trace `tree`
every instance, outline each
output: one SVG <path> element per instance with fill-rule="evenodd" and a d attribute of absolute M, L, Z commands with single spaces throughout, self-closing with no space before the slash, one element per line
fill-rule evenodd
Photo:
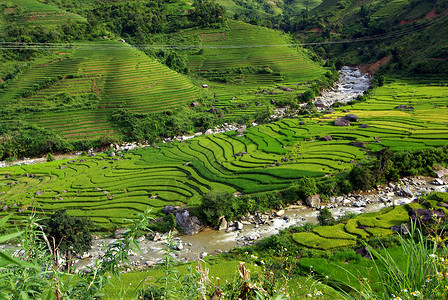
<path fill-rule="evenodd" d="M 50 162 L 55 160 L 54 156 L 50 153 L 48 153 L 46 159 L 47 162 Z"/>
<path fill-rule="evenodd" d="M 333 225 L 334 221 L 334 219 L 330 210 L 326 208 L 325 208 L 321 210 L 320 211 L 318 217 L 319 224 L 323 226 L 332 225 Z"/>
<path fill-rule="evenodd" d="M 61 253 L 65 256 L 67 271 L 69 268 L 71 259 L 74 255 L 81 254 L 91 249 L 92 241 L 92 236 L 89 229 L 91 228 L 93 223 L 88 219 L 73 217 L 68 214 L 65 209 L 55 212 L 50 218 L 43 221 L 44 229 L 45 234 L 48 236 L 51 244 L 52 250 L 59 258 Z"/>

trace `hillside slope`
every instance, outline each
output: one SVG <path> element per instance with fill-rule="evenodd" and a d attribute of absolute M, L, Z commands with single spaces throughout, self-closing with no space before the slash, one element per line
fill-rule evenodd
<path fill-rule="evenodd" d="M 339 58 L 349 64 L 373 63 L 388 56 L 389 68 L 394 72 L 401 71 L 421 73 L 448 73 L 448 67 L 448 16 L 448 1 L 444 0 L 431 1 L 421 0 L 401 0 L 387 1 L 365 0 L 361 1 L 355 0 L 340 1 L 324 0 L 322 4 L 314 9 L 311 13 L 323 20 L 321 27 L 313 33 L 303 31 L 301 35 L 309 42 L 335 41 L 339 43 L 313 46 L 316 51 L 330 58 Z"/>
<path fill-rule="evenodd" d="M 40 59 L 21 72 L 15 79 L 10 81 L 0 92 L 0 100 L 3 111 L 21 112 L 22 118 L 30 122 L 59 132 L 68 139 L 77 139 L 101 136 L 114 131 L 108 116 L 115 109 L 124 108 L 134 112 L 145 113 L 168 110 L 188 105 L 197 99 L 200 92 L 186 77 L 171 70 L 164 65 L 126 44 L 110 41 L 98 43 L 73 44 L 73 50 L 61 50 L 56 52 L 60 58 Z"/>

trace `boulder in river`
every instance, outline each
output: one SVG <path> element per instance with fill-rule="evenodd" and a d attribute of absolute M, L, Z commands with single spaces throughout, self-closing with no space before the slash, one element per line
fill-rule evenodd
<path fill-rule="evenodd" d="M 401 190 L 404 196 L 412 198 L 410 197 L 413 197 L 413 194 L 411 190 L 407 187 L 403 187 Z"/>
<path fill-rule="evenodd" d="M 334 125 L 337 126 L 350 126 L 350 121 L 343 118 L 336 118 L 334 121 Z"/>
<path fill-rule="evenodd" d="M 277 217 L 283 217 L 281 216 L 285 215 L 285 210 L 282 209 L 282 210 L 277 211 L 276 214 Z"/>
<path fill-rule="evenodd" d="M 314 208 L 320 206 L 320 200 L 321 202 L 320 196 L 319 194 L 315 194 L 307 197 L 305 201 L 307 205 Z"/>
<path fill-rule="evenodd" d="M 228 223 L 224 216 L 222 216 L 220 224 L 218 228 L 218 230 L 226 230 L 228 226 Z"/>
<path fill-rule="evenodd" d="M 430 184 L 435 185 L 442 185 L 444 184 L 443 180 L 442 180 L 438 178 L 435 179 L 429 182 Z"/>
<path fill-rule="evenodd" d="M 175 217 L 176 223 L 181 227 L 185 234 L 190 235 L 194 235 L 198 233 L 204 226 L 200 219 L 199 218 L 195 216 L 190 214 L 191 213 L 187 210 L 183 210 L 185 211 L 177 211 Z"/>

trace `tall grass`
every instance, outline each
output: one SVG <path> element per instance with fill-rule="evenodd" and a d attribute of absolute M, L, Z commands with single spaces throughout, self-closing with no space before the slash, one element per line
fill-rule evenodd
<path fill-rule="evenodd" d="M 360 288 L 351 287 L 354 293 L 346 294 L 347 298 L 354 299 L 445 299 L 447 295 L 448 280 L 446 270 L 447 260 L 447 251 L 444 233 L 441 229 L 441 220 L 434 220 L 434 224 L 426 225 L 420 222 L 411 222 L 408 234 L 398 236 L 398 240 L 400 245 L 401 255 L 392 255 L 385 246 L 378 250 L 366 246 L 373 258 L 374 266 L 378 277 L 372 279 L 363 278 L 358 280 Z"/>

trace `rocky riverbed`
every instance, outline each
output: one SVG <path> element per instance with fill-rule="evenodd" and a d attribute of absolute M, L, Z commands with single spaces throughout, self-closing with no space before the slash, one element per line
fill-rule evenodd
<path fill-rule="evenodd" d="M 317 207 L 313 208 L 299 204 L 277 211 L 246 216 L 239 220 L 231 222 L 221 226 L 220 230 L 214 230 L 207 227 L 197 234 L 191 236 L 187 235 L 175 237 L 178 253 L 172 255 L 184 262 L 230 250 L 234 248 L 252 244 L 263 238 L 277 233 L 282 229 L 292 226 L 299 226 L 308 223 L 317 223 L 318 210 L 324 207 L 329 208 L 334 217 L 338 218 L 348 213 L 360 213 L 376 211 L 389 206 L 407 204 L 417 199 L 420 195 L 434 191 L 447 191 L 447 182 L 441 179 L 415 177 L 417 178 L 405 178 L 396 183 L 391 183 L 377 190 L 367 193 L 353 194 L 330 198 L 327 202 L 321 202 Z M 142 251 L 141 253 L 131 253 L 131 267 L 138 269 L 157 264 L 161 261 L 167 238 L 167 234 L 163 235 L 157 234 L 148 234 L 139 238 L 139 245 Z M 85 266 L 93 263 L 94 259 L 103 255 L 107 245 L 117 239 L 96 239 L 91 251 L 83 256 L 76 264 Z"/>
<path fill-rule="evenodd" d="M 370 75 L 363 73 L 357 68 L 345 66 L 339 71 L 340 75 L 340 78 L 332 89 L 327 90 L 322 93 L 322 95 L 314 99 L 314 106 L 320 110 L 323 110 L 329 107 L 336 102 L 346 103 L 357 98 L 359 94 L 362 95 L 370 86 Z"/>

